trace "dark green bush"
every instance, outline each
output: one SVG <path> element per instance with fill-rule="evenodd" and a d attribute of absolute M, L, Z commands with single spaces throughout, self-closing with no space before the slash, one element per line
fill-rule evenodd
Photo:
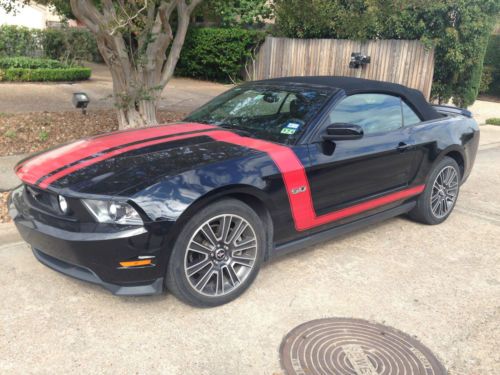
<path fill-rule="evenodd" d="M 490 95 L 500 97 L 500 35 L 494 35 L 496 34 L 490 36 L 489 42 L 487 48 L 484 60 L 484 67 L 482 80 L 490 83 L 485 87 L 483 85 L 481 92 Z"/>
<path fill-rule="evenodd" d="M 486 120 L 486 124 L 495 125 L 500 125 L 500 118 L 489 118 Z"/>
<path fill-rule="evenodd" d="M 31 29 L 24 27 L 6 25 L 2 25 L 0 28 L 0 57 L 5 56 L 42 56 L 43 52 L 41 48 L 42 42 L 42 30 Z"/>
<path fill-rule="evenodd" d="M 102 58 L 98 50 L 93 34 L 86 29 L 70 28 L 37 30 L 24 27 L 0 25 L 0 57 L 22 56 L 35 57 L 46 57 L 67 62 L 80 61 L 84 60 L 98 62 L 102 62 Z"/>
<path fill-rule="evenodd" d="M 435 46 L 435 65 L 431 98 L 445 103 L 452 97 L 454 103 L 460 106 L 467 106 L 473 103 L 478 93 L 488 37 L 500 10 L 500 2 L 496 0 L 445 0 L 441 1 L 389 0 L 358 0 L 354 1 L 334 0 L 273 0 L 276 19 L 274 30 L 278 36 L 301 38 L 329 38 L 362 40 L 373 39 L 400 39 L 419 40 L 429 46 Z"/>
<path fill-rule="evenodd" d="M 14 68 L 0 69 L 0 80 L 6 81 L 29 82 L 58 81 L 77 81 L 89 79 L 91 75 L 91 69 L 83 67 L 72 67 L 68 68 L 59 68 L 55 69 L 43 68 L 38 69 Z"/>
<path fill-rule="evenodd" d="M 50 59 L 37 58 L 21 57 L 7 57 L 3 58 L 0 58 L 0 69 L 15 68 L 35 69 L 46 68 L 51 68 L 49 69 L 69 67 L 68 66 L 59 61 Z"/>
<path fill-rule="evenodd" d="M 256 48 L 263 42 L 265 35 L 263 32 L 238 28 L 191 28 L 187 35 L 176 70 L 176 75 L 192 77 L 203 79 L 227 82 L 240 79 L 244 70 L 245 62 L 253 55 Z"/>
<path fill-rule="evenodd" d="M 45 56 L 54 59 L 66 61 L 86 61 L 103 62 L 102 58 L 98 50 L 95 38 L 88 30 L 69 28 L 67 29 L 48 29 L 44 30 L 42 43 Z"/>

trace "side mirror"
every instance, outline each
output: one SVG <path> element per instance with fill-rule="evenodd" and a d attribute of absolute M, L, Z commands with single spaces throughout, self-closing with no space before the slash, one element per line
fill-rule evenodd
<path fill-rule="evenodd" d="M 334 140 L 353 140 L 362 138 L 364 133 L 362 127 L 358 125 L 346 123 L 335 123 L 330 125 L 326 129 L 326 134 L 323 135 L 323 139 L 331 141 Z"/>

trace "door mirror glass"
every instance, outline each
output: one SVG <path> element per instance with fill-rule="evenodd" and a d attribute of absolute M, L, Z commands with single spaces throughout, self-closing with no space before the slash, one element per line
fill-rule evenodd
<path fill-rule="evenodd" d="M 330 125 L 326 129 L 326 134 L 323 135 L 323 139 L 328 140 L 351 140 L 358 139 L 362 138 L 364 133 L 362 127 L 358 125 L 346 123 L 335 123 Z"/>

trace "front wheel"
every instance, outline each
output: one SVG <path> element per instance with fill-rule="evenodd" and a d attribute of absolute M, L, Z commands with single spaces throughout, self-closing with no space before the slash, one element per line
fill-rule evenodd
<path fill-rule="evenodd" d="M 432 225 L 439 224 L 446 220 L 451 213 L 456 203 L 458 197 L 460 185 L 460 180 L 461 176 L 459 167 L 455 160 L 449 157 L 444 157 L 434 168 L 430 173 L 425 190 L 420 196 L 417 201 L 417 205 L 408 215 L 413 219 L 423 223 Z"/>
<path fill-rule="evenodd" d="M 169 290 L 180 299 L 195 306 L 209 307 L 224 304 L 236 298 L 246 290 L 255 278 L 259 270 L 264 255 L 265 235 L 263 224 L 257 214 L 247 205 L 237 199 L 224 199 L 204 208 L 188 222 L 180 234 L 176 242 L 167 268 L 166 283 Z"/>

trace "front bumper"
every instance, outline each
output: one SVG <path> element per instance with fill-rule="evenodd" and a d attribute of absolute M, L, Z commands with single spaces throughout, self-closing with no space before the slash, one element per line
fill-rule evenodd
<path fill-rule="evenodd" d="M 165 247 L 166 243 L 164 234 L 155 234 L 142 227 L 130 227 L 122 228 L 118 226 L 108 227 L 104 230 L 99 224 L 79 226 L 75 228 L 70 225 L 66 227 L 56 226 L 57 219 L 50 219 L 44 222 L 40 217 L 30 214 L 31 209 L 22 198 L 22 194 L 14 190 L 9 199 L 9 212 L 19 232 L 24 240 L 32 246 L 35 257 L 42 263 L 49 267 L 62 273 L 78 279 L 100 285 L 116 295 L 147 295 L 158 294 L 163 291 L 163 280 L 166 262 Z M 120 267 L 120 262 L 138 259 L 145 256 L 152 259 L 152 265 L 137 267 Z"/>
<path fill-rule="evenodd" d="M 74 278 L 99 285 L 110 291 L 116 295 L 130 296 L 135 295 L 149 295 L 160 294 L 163 290 L 163 278 L 159 278 L 151 283 L 133 286 L 126 286 L 109 283 L 104 281 L 90 269 L 68 263 L 44 253 L 38 249 L 32 248 L 33 252 L 36 258 L 43 264 L 57 271 Z"/>

